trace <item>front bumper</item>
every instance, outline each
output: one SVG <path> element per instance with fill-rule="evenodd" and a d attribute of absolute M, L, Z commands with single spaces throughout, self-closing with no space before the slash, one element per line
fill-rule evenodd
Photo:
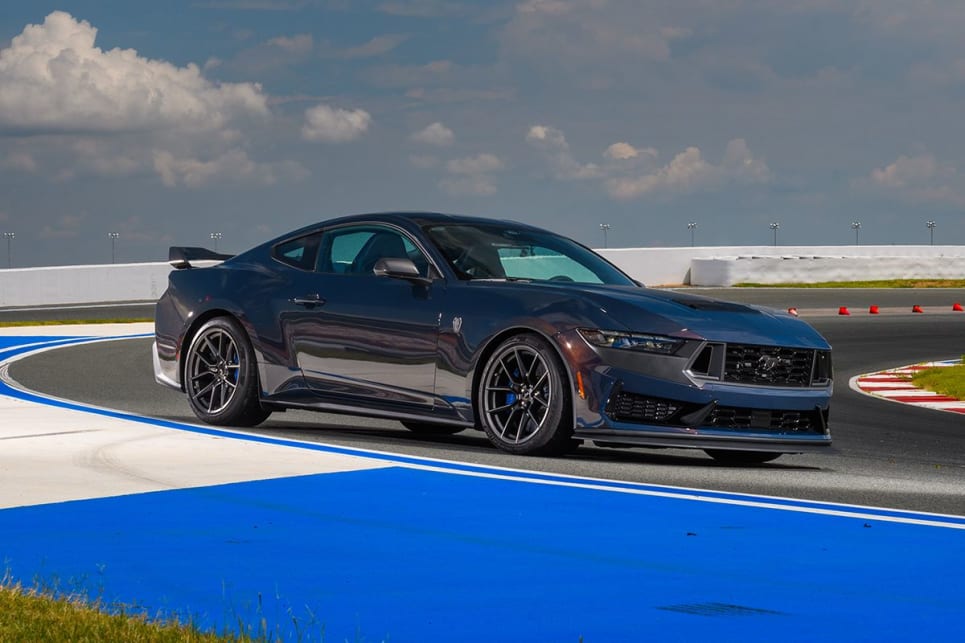
<path fill-rule="evenodd" d="M 775 386 L 694 379 L 689 373 L 695 353 L 671 356 L 596 350 L 569 337 L 561 342 L 575 382 L 574 409 L 574 436 L 581 439 L 641 446 L 739 450 L 796 453 L 827 448 L 831 443 L 828 418 L 832 384 L 804 386 Z"/>

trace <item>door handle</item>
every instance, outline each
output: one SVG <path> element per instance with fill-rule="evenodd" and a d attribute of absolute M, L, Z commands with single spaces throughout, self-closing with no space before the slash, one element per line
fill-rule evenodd
<path fill-rule="evenodd" d="M 317 294 L 313 294 L 305 297 L 295 297 L 290 300 L 293 304 L 310 308 L 318 305 L 322 305 L 326 302 Z"/>

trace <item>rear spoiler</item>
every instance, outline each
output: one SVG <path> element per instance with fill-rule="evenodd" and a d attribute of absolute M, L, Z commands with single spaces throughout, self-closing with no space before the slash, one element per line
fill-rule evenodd
<path fill-rule="evenodd" d="M 235 255 L 222 254 L 200 247 L 175 247 L 173 246 L 169 248 L 169 263 L 176 269 L 188 269 L 194 267 L 191 262 L 222 262 L 233 257 Z"/>

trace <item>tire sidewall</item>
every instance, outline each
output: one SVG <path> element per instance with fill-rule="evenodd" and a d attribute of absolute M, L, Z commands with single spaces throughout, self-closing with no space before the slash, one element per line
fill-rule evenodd
<path fill-rule="evenodd" d="M 553 347 L 543 338 L 534 334 L 528 333 L 513 336 L 502 342 L 486 361 L 477 388 L 477 412 L 480 423 L 491 443 L 501 450 L 511 453 L 523 455 L 549 454 L 563 452 L 571 440 L 572 427 L 567 425 L 570 414 L 570 399 L 568 393 L 569 388 L 563 364 Z M 499 435 L 485 409 L 487 384 L 498 365 L 498 360 L 508 351 L 520 345 L 537 352 L 544 362 L 550 374 L 551 397 L 552 401 L 542 426 L 535 436 L 523 443 L 517 444 L 505 441 Z"/>
<path fill-rule="evenodd" d="M 204 422 L 219 425 L 241 424 L 250 404 L 251 395 L 257 395 L 258 382 L 252 347 L 245 332 L 238 322 L 233 319 L 225 317 L 217 317 L 206 322 L 194 336 L 185 358 L 185 387 L 188 394 L 188 400 L 193 412 Z M 218 413 L 210 413 L 196 404 L 191 392 L 188 372 L 202 337 L 214 329 L 218 329 L 228 334 L 237 347 L 239 359 L 238 380 L 235 391 L 228 405 Z"/>

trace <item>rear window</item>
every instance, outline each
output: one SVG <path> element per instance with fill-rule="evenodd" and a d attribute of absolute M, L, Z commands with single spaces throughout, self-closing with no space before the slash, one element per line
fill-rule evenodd
<path fill-rule="evenodd" d="M 273 247 L 272 256 L 283 263 L 302 270 L 312 271 L 314 269 L 320 234 L 316 233 L 280 243 Z"/>

